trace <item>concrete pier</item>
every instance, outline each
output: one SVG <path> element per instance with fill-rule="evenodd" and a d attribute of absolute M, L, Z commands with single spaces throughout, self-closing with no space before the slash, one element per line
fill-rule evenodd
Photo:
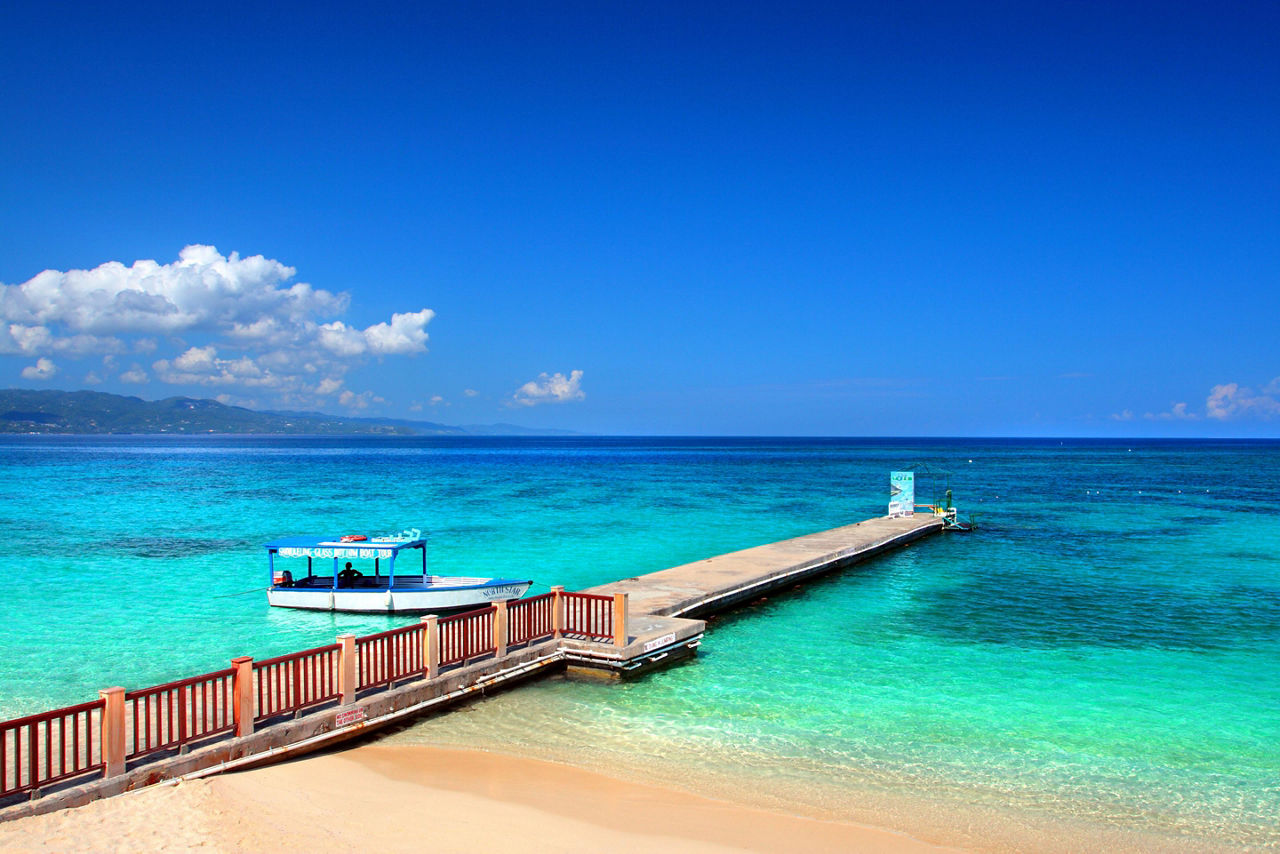
<path fill-rule="evenodd" d="M 570 648 L 567 657 L 571 665 L 611 670 L 624 675 L 632 675 L 694 655 L 706 624 L 699 619 L 723 611 L 812 577 L 842 569 L 879 554 L 943 530 L 943 520 L 930 514 L 902 517 L 881 517 L 834 529 L 738 551 L 595 587 L 583 592 L 604 595 L 627 594 L 631 623 L 643 633 L 648 642 L 629 646 L 622 655 L 591 656 L 585 652 L 577 657 Z M 656 639 L 668 639 L 674 643 L 657 643 Z"/>
<path fill-rule="evenodd" d="M 326 747 L 564 667 L 616 676 L 635 675 L 697 654 L 708 616 L 810 578 L 844 568 L 944 529 L 940 517 L 922 516 L 880 518 L 718 556 L 573 593 L 561 589 L 517 604 L 495 603 L 492 614 L 476 612 L 447 619 L 481 622 L 492 643 L 473 632 L 464 636 L 479 644 L 475 650 L 447 660 L 441 658 L 443 619 L 424 617 L 422 629 L 412 625 L 361 638 L 341 634 L 337 644 L 254 663 L 249 657 L 235 658 L 230 669 L 131 693 L 119 688 L 105 690 L 95 712 L 73 707 L 0 724 L 0 782 L 21 783 L 17 749 L 30 742 L 23 765 L 36 775 L 40 764 L 68 757 L 63 714 L 97 715 L 98 725 L 84 737 L 102 761 L 86 760 L 69 774 L 45 776 L 50 785 L 23 784 L 0 799 L 0 821 L 75 805 L 162 780 L 189 778 L 278 760 Z M 153 694 L 164 699 L 155 709 L 171 714 L 164 725 L 145 723 L 141 732 L 159 746 L 130 756 L 126 751 L 127 697 Z M 234 720 L 183 741 L 183 727 L 233 706 Z M 510 613 L 522 608 L 521 634 L 515 635 Z M 290 668 L 284 678 L 268 676 L 267 668 Z M 297 698 L 304 689 L 314 692 L 305 703 Z M 134 708 L 133 742 L 140 741 Z M 216 699 L 194 701 L 208 689 Z"/>
<path fill-rule="evenodd" d="M 943 529 L 942 520 L 933 516 L 918 515 L 905 517 L 881 517 L 843 527 L 743 550 L 592 588 L 583 592 L 602 594 L 628 593 L 632 615 L 691 617 L 706 616 L 753 599 L 799 580 L 843 568 Z"/>

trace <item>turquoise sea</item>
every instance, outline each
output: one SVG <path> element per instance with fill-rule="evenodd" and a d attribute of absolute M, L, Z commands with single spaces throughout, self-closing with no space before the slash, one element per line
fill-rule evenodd
<path fill-rule="evenodd" d="M 579 588 L 884 514 L 889 470 L 915 469 L 918 501 L 932 500 L 949 483 L 963 516 L 976 514 L 979 532 L 936 537 L 712 621 L 698 660 L 627 684 L 548 679 L 428 720 L 391 737 L 402 742 L 469 745 L 616 769 L 635 777 L 797 812 L 898 826 L 944 841 L 1023 849 L 1265 850 L 1280 842 L 1280 442 L 969 440 L 16 437 L 0 439 L 0 521 L 9 537 L 0 587 L 0 718 L 90 699 L 106 686 L 141 687 L 226 666 L 233 655 L 263 657 L 328 642 L 340 631 L 372 632 L 405 620 L 269 610 L 264 542 L 290 533 L 430 530 L 430 566 L 439 573 L 514 575 Z"/>

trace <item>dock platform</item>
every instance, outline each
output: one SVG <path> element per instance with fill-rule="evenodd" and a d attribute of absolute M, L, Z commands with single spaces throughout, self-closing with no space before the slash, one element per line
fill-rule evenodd
<path fill-rule="evenodd" d="M 283 759 L 333 745 L 564 668 L 617 678 L 659 668 L 696 654 L 709 616 L 819 575 L 839 570 L 944 529 L 943 519 L 932 515 L 880 518 L 726 554 L 576 592 L 553 586 L 550 593 L 446 617 L 426 616 L 421 621 L 368 636 L 338 635 L 336 643 L 269 659 L 235 658 L 228 668 L 144 689 L 109 688 L 87 703 L 0 722 L 0 821 L 80 804 L 164 780 L 189 779 Z"/>
<path fill-rule="evenodd" d="M 901 517 L 881 517 L 821 532 L 751 548 L 591 588 L 583 592 L 608 595 L 627 592 L 632 615 L 703 617 L 754 599 L 784 585 L 849 566 L 867 558 L 942 530 L 943 521 L 935 516 L 916 515 Z"/>
<path fill-rule="evenodd" d="M 636 674 L 695 654 L 706 624 L 700 618 L 730 609 L 806 579 L 836 571 L 943 530 L 943 520 L 933 514 L 876 518 L 833 529 L 754 547 L 591 588 L 583 593 L 611 596 L 625 594 L 628 600 L 629 631 L 643 635 L 644 643 L 629 645 L 621 656 L 575 658 L 569 649 L 569 662 L 582 666 L 610 669 L 625 676 Z"/>

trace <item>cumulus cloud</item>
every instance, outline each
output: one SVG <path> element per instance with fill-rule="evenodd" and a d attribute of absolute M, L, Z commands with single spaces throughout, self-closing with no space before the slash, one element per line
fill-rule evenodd
<path fill-rule="evenodd" d="M 1193 410 L 1187 402 L 1176 402 L 1168 411 L 1156 413 L 1146 412 L 1143 417 L 1148 420 L 1167 421 L 1210 419 L 1221 421 L 1252 418 L 1267 419 L 1280 415 L 1280 376 L 1257 390 L 1232 382 L 1214 385 L 1206 398 L 1203 414 Z M 1119 415 L 1111 416 L 1117 420 L 1128 420 L 1133 414 L 1126 410 Z"/>
<path fill-rule="evenodd" d="M 1243 417 L 1258 417 L 1267 419 L 1280 414 L 1280 376 L 1258 391 L 1245 387 L 1233 382 L 1213 386 L 1206 400 L 1206 411 L 1207 417 L 1219 420 L 1226 420 Z"/>
<path fill-rule="evenodd" d="M 1197 420 L 1199 416 L 1196 413 L 1189 411 L 1187 403 L 1183 402 L 1174 403 L 1169 411 L 1158 413 L 1145 413 L 1144 418 L 1151 420 L 1161 420 L 1165 421 L 1174 420 Z"/>
<path fill-rule="evenodd" d="M 39 358 L 34 365 L 28 366 L 22 369 L 21 376 L 26 379 L 35 380 L 47 380 L 54 376 L 58 370 L 55 364 L 49 358 Z"/>
<path fill-rule="evenodd" d="M 185 247 L 173 263 L 141 259 L 129 266 L 112 261 L 89 270 L 45 271 L 18 285 L 0 285 L 0 353 L 47 360 L 53 354 L 75 359 L 94 354 L 110 357 L 131 352 L 150 355 L 155 377 L 166 384 L 268 389 L 280 399 L 304 402 L 339 393 L 348 372 L 366 359 L 422 354 L 427 351 L 427 326 L 435 314 L 431 309 L 393 313 L 390 319 L 360 328 L 337 318 L 349 308 L 350 295 L 293 282 L 296 269 L 260 254 L 242 258 L 236 251 L 224 256 L 213 246 L 195 244 Z M 359 409 L 381 400 L 374 395 L 352 393 L 342 405 Z M 117 378 L 124 382 L 147 382 L 146 370 L 137 365 Z M 115 366 L 104 362 L 108 380 Z"/>
<path fill-rule="evenodd" d="M 464 396 L 470 398 L 475 397 L 479 395 L 479 391 L 472 389 L 468 388 L 463 391 Z"/>
<path fill-rule="evenodd" d="M 533 406 L 544 403 L 562 403 L 584 399 L 586 395 L 580 387 L 583 371 L 574 369 L 567 378 L 560 372 L 551 375 L 542 372 L 537 379 L 524 384 L 512 396 L 510 405 L 519 406 Z"/>
<path fill-rule="evenodd" d="M 367 392 L 356 393 L 350 390 L 344 390 L 339 396 L 338 400 L 341 405 L 353 411 L 358 411 L 366 409 L 372 403 L 386 403 L 385 399 L 371 392 Z"/>
<path fill-rule="evenodd" d="M 149 382 L 149 377 L 143 368 L 137 364 L 133 364 L 129 370 L 121 374 L 119 378 L 122 382 L 130 384 L 145 384 Z"/>

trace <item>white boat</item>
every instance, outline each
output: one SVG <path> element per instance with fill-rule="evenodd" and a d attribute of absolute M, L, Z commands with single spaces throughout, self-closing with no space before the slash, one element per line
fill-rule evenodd
<path fill-rule="evenodd" d="M 267 598 L 271 606 L 313 610 L 373 613 L 443 613 L 481 607 L 493 602 L 517 599 L 525 594 L 533 582 L 528 580 L 430 575 L 427 571 L 426 539 L 416 530 L 403 535 L 376 537 L 362 535 L 286 537 L 266 544 L 271 579 Z M 301 562 L 288 569 L 282 559 L 305 559 L 305 575 Z M 420 561 L 413 558 L 412 549 L 421 551 Z"/>

